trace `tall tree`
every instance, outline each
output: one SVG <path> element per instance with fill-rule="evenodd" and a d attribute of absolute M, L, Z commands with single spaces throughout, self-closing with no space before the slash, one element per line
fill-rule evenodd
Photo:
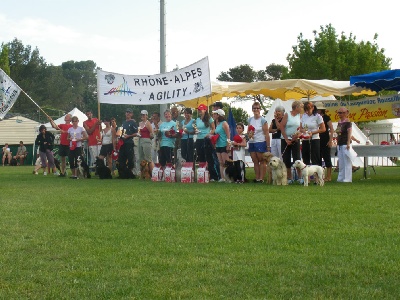
<path fill-rule="evenodd" d="M 279 80 L 286 76 L 287 76 L 288 72 L 288 67 L 287 67 L 283 65 L 275 64 L 271 64 L 267 66 L 265 70 L 266 78 L 265 80 Z"/>
<path fill-rule="evenodd" d="M 320 32 L 314 31 L 314 40 L 304 39 L 302 32 L 298 37 L 298 44 L 292 48 L 293 53 L 288 54 L 287 59 L 289 64 L 290 70 L 286 78 L 319 79 L 344 80 L 348 80 L 351 75 L 360 74 L 390 69 L 391 59 L 385 56 L 385 50 L 380 48 L 377 43 L 378 34 L 375 34 L 372 42 L 366 42 L 362 41 L 357 44 L 356 37 L 352 33 L 347 37 L 343 32 L 338 36 L 334 27 L 330 24 L 320 28 Z"/>
<path fill-rule="evenodd" d="M 8 75 L 10 75 L 10 70 L 9 59 L 8 57 L 9 53 L 7 45 L 3 44 L 2 44 L 1 48 L 0 57 L 0 68 Z"/>
<path fill-rule="evenodd" d="M 257 80 L 259 73 L 253 69 L 250 65 L 246 64 L 231 68 L 226 72 L 221 72 L 217 79 L 221 81 L 236 82 L 252 82 L 257 81 Z"/>

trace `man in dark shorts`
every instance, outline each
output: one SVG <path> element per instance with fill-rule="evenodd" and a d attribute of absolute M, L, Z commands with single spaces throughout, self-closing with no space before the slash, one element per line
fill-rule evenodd
<path fill-rule="evenodd" d="M 68 137 L 68 130 L 71 126 L 72 128 L 71 120 L 72 116 L 70 114 L 66 114 L 64 118 L 65 124 L 60 124 L 58 125 L 49 117 L 50 122 L 53 128 L 60 131 L 61 133 L 60 138 L 60 142 L 58 154 L 61 158 L 61 172 L 60 177 L 65 177 L 66 175 L 66 158 L 69 154 L 70 142 L 67 137 Z"/>

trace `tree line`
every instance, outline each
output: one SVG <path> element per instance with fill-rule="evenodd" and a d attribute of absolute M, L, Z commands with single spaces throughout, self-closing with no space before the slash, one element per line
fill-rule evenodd
<path fill-rule="evenodd" d="M 314 31 L 314 39 L 305 39 L 301 32 L 297 39 L 297 45 L 292 47 L 292 52 L 287 55 L 288 66 L 276 64 L 270 64 L 262 70 L 254 70 L 252 66 L 244 64 L 231 68 L 227 71 L 222 71 L 216 79 L 223 81 L 248 82 L 296 78 L 313 79 L 349 80 L 350 76 L 390 69 L 391 59 L 385 56 L 385 49 L 379 47 L 377 42 L 378 34 L 374 35 L 372 42 L 366 41 L 357 42 L 356 37 L 351 33 L 348 37 L 342 32 L 339 37 L 334 27 L 330 24 L 325 26 L 320 26 L 320 31 Z M 49 65 L 41 55 L 38 48 L 33 48 L 16 38 L 12 41 L 1 44 L 0 67 L 44 109 L 49 116 L 58 117 L 75 107 L 81 110 L 90 109 L 97 113 L 97 87 L 96 70 L 100 67 L 93 61 L 66 61 L 59 66 Z M 41 122 L 48 122 L 39 109 L 22 93 L 13 107 L 12 112 L 21 114 L 31 119 Z M 126 105 L 101 104 L 101 116 L 113 116 L 119 119 L 123 118 Z M 237 121 L 246 121 L 248 116 L 242 109 L 233 109 L 234 116 Z M 146 109 L 150 112 L 158 111 L 158 106 L 154 105 L 134 107 L 136 117 L 142 109 Z M 267 99 L 257 96 L 258 100 L 264 105 Z"/>

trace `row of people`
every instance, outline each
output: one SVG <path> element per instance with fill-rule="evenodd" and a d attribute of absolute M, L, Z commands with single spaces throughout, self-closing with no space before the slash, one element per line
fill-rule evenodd
<path fill-rule="evenodd" d="M 24 161 L 28 154 L 27 150 L 23 142 L 24 141 L 20 141 L 16 154 L 14 157 L 8 143 L 5 143 L 4 147 L 2 149 L 2 165 L 4 166 L 6 162 L 10 165 L 13 157 L 16 161 L 18 166 L 19 165 L 23 165 Z"/>

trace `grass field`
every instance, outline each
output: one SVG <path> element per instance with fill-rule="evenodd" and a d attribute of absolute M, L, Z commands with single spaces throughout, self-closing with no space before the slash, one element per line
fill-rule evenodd
<path fill-rule="evenodd" d="M 322 187 L 293 185 L 281 187 L 250 183 L 241 185 L 220 183 L 201 184 L 155 183 L 138 180 L 73 180 L 52 176 L 32 175 L 32 167 L 0 167 L 0 299 L 398 299 L 400 294 L 400 167 L 376 167 L 377 176 L 372 172 L 371 179 L 362 180 L 362 170 L 355 173 L 351 184 L 331 182 Z M 249 169 L 248 178 L 253 179 L 253 173 Z"/>

